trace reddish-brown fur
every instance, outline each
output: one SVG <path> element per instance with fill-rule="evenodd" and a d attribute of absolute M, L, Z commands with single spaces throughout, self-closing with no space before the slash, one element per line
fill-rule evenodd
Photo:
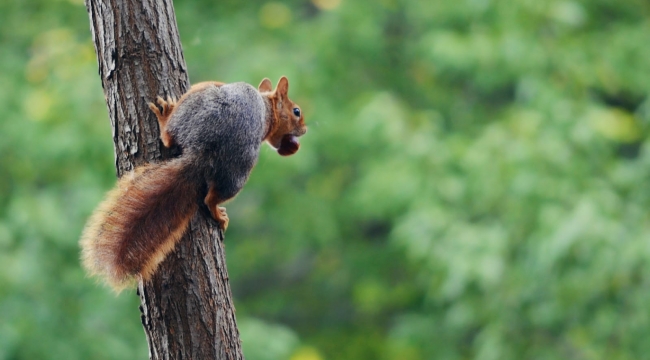
<path fill-rule="evenodd" d="M 141 274 L 144 279 L 148 278 L 159 263 L 181 238 L 191 218 L 198 209 L 196 185 L 184 180 L 187 176 L 185 168 L 179 159 L 160 164 L 149 164 L 139 168 L 136 172 L 125 176 L 118 182 L 118 186 L 108 196 L 91 217 L 81 239 L 84 265 L 92 273 L 107 278 L 112 286 L 118 290 L 126 286 L 135 275 Z"/>
<path fill-rule="evenodd" d="M 270 102 L 273 113 L 269 130 L 267 135 L 264 140 L 277 149 L 284 150 L 291 154 L 295 153 L 298 150 L 299 144 L 293 144 L 283 143 L 283 137 L 288 134 L 292 134 L 298 136 L 302 135 L 306 132 L 306 128 L 302 111 L 299 119 L 296 120 L 292 114 L 294 108 L 301 108 L 288 98 L 288 91 L 289 85 L 286 77 L 282 77 L 279 81 L 276 88 L 273 92 L 266 95 Z M 271 83 L 265 79 L 259 86 L 259 91 L 270 91 Z"/>

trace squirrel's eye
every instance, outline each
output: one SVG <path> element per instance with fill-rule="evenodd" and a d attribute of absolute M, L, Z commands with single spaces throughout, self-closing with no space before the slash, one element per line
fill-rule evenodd
<path fill-rule="evenodd" d="M 296 107 L 297 108 L 293 108 L 293 113 L 296 117 L 300 117 L 301 113 L 300 109 Z"/>

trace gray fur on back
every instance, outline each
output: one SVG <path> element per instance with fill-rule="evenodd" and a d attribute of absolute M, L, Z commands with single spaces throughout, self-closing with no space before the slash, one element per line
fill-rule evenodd
<path fill-rule="evenodd" d="M 232 83 L 220 87 L 212 86 L 191 94 L 178 106 L 168 124 L 168 130 L 183 151 L 182 157 L 190 157 L 194 164 L 194 169 L 198 170 L 196 176 L 203 176 L 208 183 L 213 182 L 220 197 L 225 200 L 235 195 L 242 188 L 257 160 L 265 128 L 265 102 L 257 90 L 247 83 Z"/>

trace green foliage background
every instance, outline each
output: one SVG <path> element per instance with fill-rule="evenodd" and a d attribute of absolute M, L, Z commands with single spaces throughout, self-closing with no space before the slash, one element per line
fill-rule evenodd
<path fill-rule="evenodd" d="M 231 222 L 226 241 L 229 270 L 245 352 L 249 360 L 393 359 L 644 359 L 650 355 L 650 136 L 650 4 L 643 0 L 470 0 L 450 1 L 398 0 L 180 1 L 175 3 L 190 79 L 257 82 L 266 76 L 276 81 L 283 73 L 291 78 L 291 97 L 302 105 L 310 129 L 297 156 L 283 159 L 266 147 L 246 189 L 228 206 Z M 144 359 L 148 354 L 133 290 L 117 296 L 85 276 L 79 265 L 77 240 L 86 218 L 115 181 L 111 135 L 85 9 L 80 0 L 3 0 L 0 4 L 0 342 L 0 359 Z"/>

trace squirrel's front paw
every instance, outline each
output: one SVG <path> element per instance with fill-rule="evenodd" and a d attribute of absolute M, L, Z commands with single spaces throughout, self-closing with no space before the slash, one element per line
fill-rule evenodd
<path fill-rule="evenodd" d="M 158 97 L 156 102 L 160 105 L 160 109 L 153 103 L 148 104 L 150 109 L 156 116 L 158 120 L 160 129 L 161 137 L 164 146 L 168 148 L 174 144 L 174 140 L 171 134 L 167 130 L 167 124 L 175 108 L 176 104 L 176 100 L 168 97 L 166 101 L 160 97 Z"/>
<path fill-rule="evenodd" d="M 148 103 L 149 107 L 156 116 L 161 123 L 166 123 L 169 117 L 174 109 L 176 104 L 176 100 L 169 97 L 166 100 L 160 97 L 157 97 L 157 102 L 160 107 L 160 109 L 153 103 Z"/>

